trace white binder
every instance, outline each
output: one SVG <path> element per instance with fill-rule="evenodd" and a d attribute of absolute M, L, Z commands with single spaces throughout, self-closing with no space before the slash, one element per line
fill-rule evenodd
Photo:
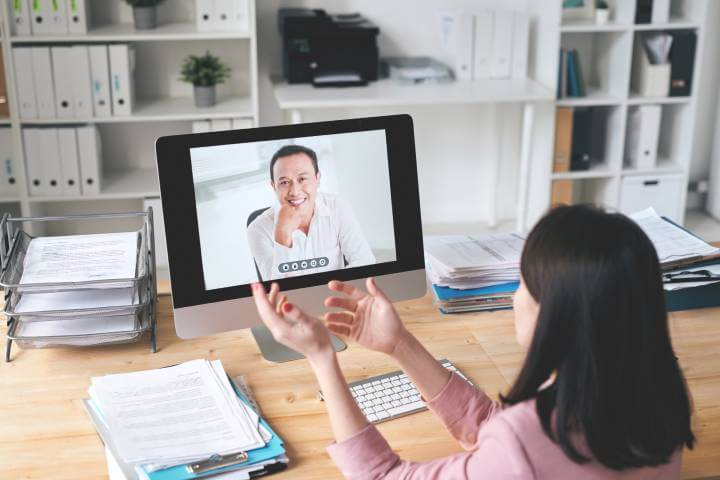
<path fill-rule="evenodd" d="M 671 0 L 653 0 L 652 4 L 651 23 L 654 24 L 661 24 L 669 22 L 670 14 Z"/>
<path fill-rule="evenodd" d="M 73 59 L 72 51 L 72 47 L 68 46 L 62 46 L 60 47 L 51 47 L 52 63 L 52 77 L 54 81 L 55 89 L 55 96 L 56 116 L 59 118 L 67 118 L 74 117 L 73 76 L 73 71 L 75 67 L 72 63 Z"/>
<path fill-rule="evenodd" d="M 81 195 L 77 136 L 75 128 L 59 128 L 58 133 L 59 154 L 62 177 L 62 193 L 65 195 Z"/>
<path fill-rule="evenodd" d="M 93 113 L 92 87 L 90 73 L 88 46 L 73 46 L 71 49 L 72 65 L 71 74 L 72 90 L 74 105 L 74 113 L 75 117 L 86 118 L 92 117 Z"/>
<path fill-rule="evenodd" d="M 110 87 L 110 79 L 108 53 L 108 49 L 106 45 L 95 45 L 88 47 L 90 66 L 93 103 L 93 112 L 96 117 L 108 117 L 112 115 L 112 111 Z"/>
<path fill-rule="evenodd" d="M 633 167 L 639 169 L 646 169 L 655 168 L 657 161 L 657 152 L 661 122 L 661 105 L 643 105 L 631 112 L 629 120 L 628 137 L 628 147 L 627 151 L 629 164 Z"/>
<path fill-rule="evenodd" d="M 88 19 L 89 15 L 88 8 L 90 4 L 90 0 L 65 0 L 68 25 L 68 33 L 85 34 L 88 30 Z"/>
<path fill-rule="evenodd" d="M 492 44 L 494 32 L 494 15 L 491 10 L 476 12 L 475 17 L 474 55 L 473 70 L 473 79 L 479 79 L 490 78 L 491 68 L 491 62 L 493 49 Z"/>
<path fill-rule="evenodd" d="M 64 0 L 31 0 L 34 1 L 41 1 L 47 4 L 47 10 L 49 11 L 50 27 L 50 33 L 55 34 L 63 35 L 68 33 L 67 9 L 64 4 Z"/>
<path fill-rule="evenodd" d="M 10 127 L 4 127 L 0 129 L 0 194 L 5 195 L 13 194 L 17 192 L 17 187 L 12 135 Z"/>
<path fill-rule="evenodd" d="M 233 19 L 231 28 L 235 31 L 246 31 L 250 29 L 250 6 L 248 0 L 234 0 L 232 9 Z"/>
<path fill-rule="evenodd" d="M 26 166 L 27 170 L 26 174 L 30 196 L 38 196 L 43 195 L 44 180 L 43 175 L 41 140 L 40 129 L 36 128 L 24 128 L 22 132 L 24 147 Z"/>
<path fill-rule="evenodd" d="M 495 10 L 495 22 L 493 38 L 493 52 L 491 64 L 491 78 L 509 78 L 511 75 L 512 49 L 513 39 L 513 12 L 506 10 Z"/>
<path fill-rule="evenodd" d="M 48 47 L 32 47 L 33 81 L 37 104 L 38 118 L 56 118 L 56 97 L 54 89 L 51 56 L 51 49 Z"/>
<path fill-rule="evenodd" d="M 511 73 L 512 78 L 523 79 L 527 78 L 528 66 L 529 37 L 530 29 L 530 16 L 516 11 L 513 15 L 512 62 Z"/>
<path fill-rule="evenodd" d="M 44 195 L 53 196 L 61 195 L 63 190 L 61 165 L 60 160 L 57 128 L 39 128 L 41 160 L 40 164 L 43 171 L 43 176 L 44 182 L 41 189 Z"/>
<path fill-rule="evenodd" d="M 253 120 L 252 118 L 233 118 L 232 121 L 232 129 L 243 129 L 252 128 L 254 127 Z"/>
<path fill-rule="evenodd" d="M 440 12 L 439 16 L 440 24 L 440 39 L 441 47 L 445 53 L 446 60 L 452 68 L 457 79 L 462 80 L 471 80 L 473 73 L 474 22 L 474 16 L 466 12 L 462 11 L 451 10 L 449 11 Z"/>
<path fill-rule="evenodd" d="M 218 131 L 229 130 L 233 127 L 230 119 L 212 119 L 210 122 L 210 127 L 211 131 Z"/>
<path fill-rule="evenodd" d="M 99 132 L 95 126 L 83 126 L 76 129 L 77 133 L 78 153 L 80 172 L 82 183 L 81 190 L 83 195 L 99 195 L 101 188 L 102 175 L 101 154 L 101 146 Z"/>
<path fill-rule="evenodd" d="M 113 115 L 131 115 L 133 103 L 133 88 L 134 52 L 132 47 L 126 44 L 118 44 L 116 45 L 109 45 L 108 49 L 110 70 L 110 78 L 112 105 Z"/>
<path fill-rule="evenodd" d="M 234 17 L 235 13 L 235 6 L 236 0 L 214 0 L 214 23 L 213 30 L 220 31 L 231 31 L 236 30 Z"/>
<path fill-rule="evenodd" d="M 215 13 L 215 0 L 195 0 L 196 12 L 196 24 L 198 32 L 204 32 L 216 30 Z"/>
<path fill-rule="evenodd" d="M 14 47 L 12 50 L 12 56 L 15 75 L 16 86 L 19 109 L 19 115 L 21 119 L 33 119 L 38 117 L 38 113 L 34 82 L 32 52 L 31 47 Z"/>
<path fill-rule="evenodd" d="M 209 120 L 199 120 L 197 121 L 193 121 L 191 125 L 191 133 L 202 133 L 211 131 L 211 124 Z"/>
<path fill-rule="evenodd" d="M 13 34 L 18 35 L 31 35 L 31 24 L 30 5 L 29 0 L 9 0 L 9 7 L 11 10 L 11 26 Z"/>
<path fill-rule="evenodd" d="M 29 0 L 31 20 L 31 27 L 32 35 L 46 35 L 54 33 L 51 18 L 50 0 Z"/>

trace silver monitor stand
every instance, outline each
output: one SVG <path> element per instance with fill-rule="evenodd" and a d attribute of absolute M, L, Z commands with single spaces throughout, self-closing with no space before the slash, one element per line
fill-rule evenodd
<path fill-rule="evenodd" d="M 265 360 L 275 363 L 282 363 L 305 358 L 303 355 L 281 344 L 274 339 L 269 329 L 263 325 L 251 327 L 252 334 L 260 350 L 262 355 Z M 344 351 L 347 347 L 345 343 L 334 335 L 331 335 L 331 340 L 336 352 Z"/>

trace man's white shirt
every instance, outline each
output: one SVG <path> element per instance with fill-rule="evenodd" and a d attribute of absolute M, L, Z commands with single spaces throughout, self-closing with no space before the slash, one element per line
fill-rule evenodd
<path fill-rule="evenodd" d="M 248 239 L 250 249 L 263 281 L 366 265 L 376 263 L 375 258 L 350 207 L 337 196 L 318 192 L 315 201 L 315 211 L 306 236 L 301 230 L 295 230 L 292 234 L 292 247 L 289 248 L 276 242 L 274 236 L 276 221 L 280 207 L 279 205 L 270 208 L 258 216 L 248 227 Z"/>

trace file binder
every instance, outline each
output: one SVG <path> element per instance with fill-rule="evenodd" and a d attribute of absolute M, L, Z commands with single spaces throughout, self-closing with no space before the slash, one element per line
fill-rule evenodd
<path fill-rule="evenodd" d="M 237 129 L 242 129 L 253 128 L 254 126 L 253 119 L 249 118 L 233 118 L 232 121 L 232 129 L 236 130 Z"/>
<path fill-rule="evenodd" d="M 70 73 L 71 73 L 72 91 L 74 106 L 74 117 L 87 118 L 93 117 L 92 85 L 90 74 L 89 55 L 87 46 L 73 46 L 70 53 L 72 58 Z"/>
<path fill-rule="evenodd" d="M 3 58 L 4 54 L 2 47 L 0 47 L 0 117 L 9 117 L 9 105 L 7 93 L 7 87 L 5 79 L 5 73 L 4 62 Z"/>
<path fill-rule="evenodd" d="M 29 0 L 12 0 L 8 3 L 11 10 L 11 14 L 10 19 L 11 23 L 12 33 L 16 35 L 31 35 L 31 17 Z"/>
<path fill-rule="evenodd" d="M 491 10 L 476 12 L 475 17 L 474 57 L 473 68 L 473 79 L 479 79 L 490 78 L 491 74 L 491 63 L 493 48 L 494 26 L 494 15 Z"/>
<path fill-rule="evenodd" d="M 565 172 L 570 170 L 572 152 L 573 130 L 573 117 L 574 113 L 572 108 L 563 107 L 556 109 L 555 143 L 554 150 L 554 155 L 553 172 Z"/>
<path fill-rule="evenodd" d="M 101 142 L 98 130 L 95 126 L 83 126 L 76 129 L 77 135 L 78 153 L 80 172 L 82 183 L 81 190 L 83 195 L 99 195 L 101 188 L 101 184 L 102 170 L 100 152 L 101 152 Z"/>
<path fill-rule="evenodd" d="M 89 14 L 88 9 L 91 0 L 65 0 L 68 25 L 68 33 L 85 34 L 88 30 L 88 20 Z"/>
<path fill-rule="evenodd" d="M 587 170 L 591 167 L 591 163 L 593 132 L 593 109 L 586 107 L 574 108 L 573 115 L 572 140 L 572 146 L 570 164 L 570 171 Z"/>
<path fill-rule="evenodd" d="M 651 7 L 652 8 L 651 19 L 651 23 L 656 24 L 660 24 L 669 22 L 670 10 L 670 0 L 653 0 Z"/>
<path fill-rule="evenodd" d="M 81 195 L 77 136 L 75 128 L 60 128 L 58 132 L 59 156 L 62 175 L 62 194 L 67 195 Z"/>
<path fill-rule="evenodd" d="M 631 166 L 638 169 L 649 169 L 655 167 L 657 159 L 657 151 L 660 131 L 662 110 L 660 105 L 644 105 L 639 107 L 630 114 L 628 134 L 628 161 Z"/>
<path fill-rule="evenodd" d="M 193 121 L 191 125 L 191 133 L 203 133 L 211 131 L 211 124 L 209 120 L 199 120 L 197 121 Z"/>
<path fill-rule="evenodd" d="M 232 128 L 231 119 L 212 119 L 210 122 L 210 131 L 218 131 L 229 130 Z"/>
<path fill-rule="evenodd" d="M 50 0 L 29 0 L 31 11 L 31 30 L 33 35 L 45 35 L 55 33 L 51 21 Z"/>
<path fill-rule="evenodd" d="M 214 0 L 214 22 L 215 24 L 213 30 L 222 31 L 230 31 L 234 30 L 234 6 L 235 0 Z"/>
<path fill-rule="evenodd" d="M 57 128 L 43 128 L 39 130 L 40 146 L 40 167 L 43 171 L 43 183 L 41 187 L 42 194 L 49 196 L 57 196 L 61 195 L 63 190 Z"/>
<path fill-rule="evenodd" d="M 697 38 L 697 34 L 691 30 L 678 30 L 670 32 L 673 38 L 670 55 L 671 71 L 670 96 L 688 96 L 691 94 Z"/>
<path fill-rule="evenodd" d="M 43 118 L 56 118 L 56 97 L 54 89 L 53 80 L 51 56 L 51 51 L 49 47 L 31 47 L 32 59 L 33 82 L 37 104 L 38 117 Z"/>
<path fill-rule="evenodd" d="M 248 0 L 234 0 L 232 3 L 232 7 L 233 21 L 231 27 L 234 31 L 250 30 L 250 12 Z"/>
<path fill-rule="evenodd" d="M 447 62 L 452 68 L 456 78 L 460 80 L 472 80 L 473 70 L 474 16 L 469 13 L 461 11 L 452 10 L 440 12 L 440 26 L 441 46 L 444 51 Z"/>
<path fill-rule="evenodd" d="M 42 1 L 46 3 L 47 7 L 47 11 L 49 11 L 50 27 L 50 33 L 55 34 L 68 34 L 67 10 L 64 4 L 66 0 L 31 0 L 34 1 Z"/>
<path fill-rule="evenodd" d="M 75 116 L 74 106 L 73 85 L 73 71 L 76 67 L 73 63 L 73 59 L 72 47 L 66 46 L 51 48 L 52 60 L 52 76 L 55 86 L 55 99 L 57 115 L 58 118 L 69 118 Z"/>
<path fill-rule="evenodd" d="M 491 65 L 491 78 L 507 78 L 511 77 L 512 59 L 513 31 L 513 19 L 514 15 L 512 11 L 504 10 L 495 10 L 495 25 L 493 39 L 493 53 Z"/>
<path fill-rule="evenodd" d="M 11 129 L 7 126 L 0 129 L 0 194 L 6 195 L 16 193 L 17 187 L 15 173 L 14 155 Z"/>
<path fill-rule="evenodd" d="M 22 132 L 27 170 L 27 176 L 28 188 L 30 196 L 39 196 L 43 195 L 44 182 L 42 164 L 42 155 L 40 129 L 34 128 L 24 128 Z"/>
<path fill-rule="evenodd" d="M 133 101 L 133 89 L 134 51 L 131 46 L 124 44 L 119 44 L 115 45 L 109 45 L 108 50 L 111 80 L 111 89 L 112 107 L 113 115 L 129 115 L 132 113 Z"/>
<path fill-rule="evenodd" d="M 12 50 L 12 56 L 15 73 L 16 87 L 19 110 L 19 115 L 21 119 L 33 119 L 38 117 L 38 112 L 35 94 L 33 68 L 32 49 L 29 47 L 14 47 Z"/>
<path fill-rule="evenodd" d="M 511 74 L 512 78 L 517 78 L 522 79 L 527 78 L 529 41 L 530 20 L 530 16 L 517 12 L 513 13 L 513 27 L 512 52 L 511 57 L 512 61 Z"/>
<path fill-rule="evenodd" d="M 88 46 L 90 66 L 93 103 L 93 109 L 95 117 L 108 117 L 112 115 L 112 109 L 110 87 L 110 78 L 108 54 L 108 48 L 106 45 Z"/>
<path fill-rule="evenodd" d="M 196 26 L 198 32 L 205 32 L 215 30 L 215 23 L 214 19 L 215 13 L 215 0 L 195 0 L 196 12 Z"/>

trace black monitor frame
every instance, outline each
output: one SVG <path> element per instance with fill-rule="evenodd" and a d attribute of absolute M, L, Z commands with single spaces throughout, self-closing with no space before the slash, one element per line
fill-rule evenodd
<path fill-rule="evenodd" d="M 410 115 L 386 116 L 257 128 L 160 137 L 156 142 L 156 152 L 174 307 L 180 308 L 251 296 L 250 284 L 205 290 L 194 186 L 191 165 L 190 149 L 199 147 L 376 130 L 385 130 L 395 238 L 396 261 L 275 280 L 283 291 L 325 284 L 333 279 L 346 280 L 404 272 L 424 268 L 423 246 L 413 125 Z"/>

